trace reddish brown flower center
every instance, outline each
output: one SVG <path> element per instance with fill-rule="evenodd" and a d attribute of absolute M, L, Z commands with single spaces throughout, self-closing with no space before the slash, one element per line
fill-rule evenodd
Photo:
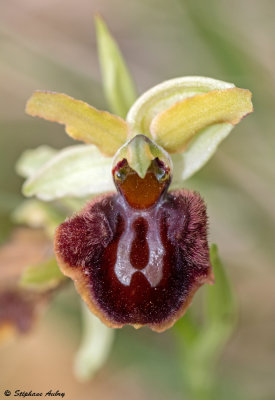
<path fill-rule="evenodd" d="M 157 203 L 157 202 L 161 196 L 168 187 L 170 182 L 170 170 L 165 164 L 156 158 L 152 162 L 144 178 L 141 178 L 128 164 L 127 160 L 125 159 L 118 163 L 113 170 L 113 174 L 116 186 L 119 191 L 123 196 L 126 201 L 132 208 L 139 209 L 145 209 L 150 207 Z"/>

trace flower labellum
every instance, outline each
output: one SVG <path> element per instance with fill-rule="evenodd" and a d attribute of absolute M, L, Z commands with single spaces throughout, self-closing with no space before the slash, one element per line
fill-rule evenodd
<path fill-rule="evenodd" d="M 188 190 L 168 191 L 172 176 L 172 164 L 169 155 L 160 147 L 143 135 L 137 135 L 119 150 L 115 157 L 112 171 L 117 193 L 104 194 L 94 198 L 83 210 L 60 225 L 57 229 L 55 237 L 55 250 L 58 262 L 63 273 L 74 280 L 77 289 L 91 310 L 108 326 L 116 328 L 129 324 L 137 328 L 146 325 L 155 331 L 161 332 L 170 327 L 184 314 L 196 290 L 205 283 L 213 283 L 213 277 L 207 240 L 207 216 L 204 202 L 198 193 Z"/>

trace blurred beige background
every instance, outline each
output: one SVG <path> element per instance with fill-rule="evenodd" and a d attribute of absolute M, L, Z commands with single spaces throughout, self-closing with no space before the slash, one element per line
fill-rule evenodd
<path fill-rule="evenodd" d="M 183 75 L 202 75 L 233 82 L 238 86 L 248 88 L 253 92 L 255 111 L 236 128 L 206 167 L 187 183 L 188 187 L 200 190 L 208 204 L 211 241 L 218 243 L 221 254 L 236 291 L 240 310 L 238 328 L 227 347 L 220 365 L 220 375 L 238 388 L 242 399 L 275 399 L 274 371 L 275 367 L 275 262 L 275 200 L 275 134 L 274 130 L 275 84 L 275 24 L 275 3 L 267 0 L 220 0 L 170 0 L 135 0 L 81 0 L 77 1 L 59 0 L 2 0 L 0 4 L 0 90 L 1 94 L 0 121 L 0 240 L 5 243 L 12 227 L 9 214 L 21 200 L 20 189 L 22 181 L 14 172 L 14 163 L 25 148 L 34 148 L 43 143 L 59 148 L 71 144 L 62 127 L 24 115 L 24 105 L 34 89 L 45 89 L 63 92 L 88 102 L 98 108 L 106 109 L 97 56 L 93 16 L 97 11 L 102 15 L 120 46 L 134 78 L 140 93 L 163 80 Z M 177 369 L 171 331 L 161 335 L 127 329 L 119 333 L 109 363 L 90 384 L 81 385 L 72 377 L 71 364 L 78 341 L 77 320 L 56 307 L 57 311 L 49 311 L 32 335 L 0 350 L 0 389 L 7 384 L 26 390 L 49 386 L 66 392 L 66 399 L 107 398 L 117 399 L 130 396 L 134 399 L 181 398 L 179 377 L 174 373 Z"/>

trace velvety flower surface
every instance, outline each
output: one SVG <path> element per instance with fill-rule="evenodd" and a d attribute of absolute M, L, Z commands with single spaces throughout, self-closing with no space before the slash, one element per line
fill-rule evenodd
<path fill-rule="evenodd" d="M 162 331 L 173 325 L 176 320 L 184 313 L 196 290 L 204 283 L 213 281 L 207 239 L 207 218 L 205 205 L 199 194 L 188 190 L 179 190 L 166 193 L 172 177 L 169 166 L 156 158 L 151 163 L 144 178 L 140 178 L 136 172 L 129 166 L 126 159 L 121 160 L 112 170 L 118 194 L 107 194 L 94 198 L 82 211 L 59 226 L 55 239 L 55 250 L 59 264 L 63 272 L 74 280 L 78 290 L 93 312 L 100 317 L 103 322 L 112 327 L 122 327 L 125 323 L 136 326 L 149 325 L 154 331 Z"/>

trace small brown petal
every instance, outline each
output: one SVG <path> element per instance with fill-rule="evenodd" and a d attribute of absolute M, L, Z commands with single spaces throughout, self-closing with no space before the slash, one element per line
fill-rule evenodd
<path fill-rule="evenodd" d="M 42 293 L 21 288 L 18 285 L 20 279 L 24 268 L 30 265 L 39 263 L 51 255 L 52 251 L 50 243 L 42 231 L 23 228 L 19 228 L 13 232 L 11 239 L 0 248 L 0 344 L 18 334 L 27 333 L 32 327 L 37 315 L 44 307 L 48 302 L 54 290 L 47 290 Z"/>
<path fill-rule="evenodd" d="M 39 308 L 44 305 L 50 294 L 42 293 L 44 294 L 33 293 L 15 288 L 0 292 L 0 342 L 6 341 L 8 339 L 18 333 L 23 334 L 28 332 L 32 327 Z"/>

